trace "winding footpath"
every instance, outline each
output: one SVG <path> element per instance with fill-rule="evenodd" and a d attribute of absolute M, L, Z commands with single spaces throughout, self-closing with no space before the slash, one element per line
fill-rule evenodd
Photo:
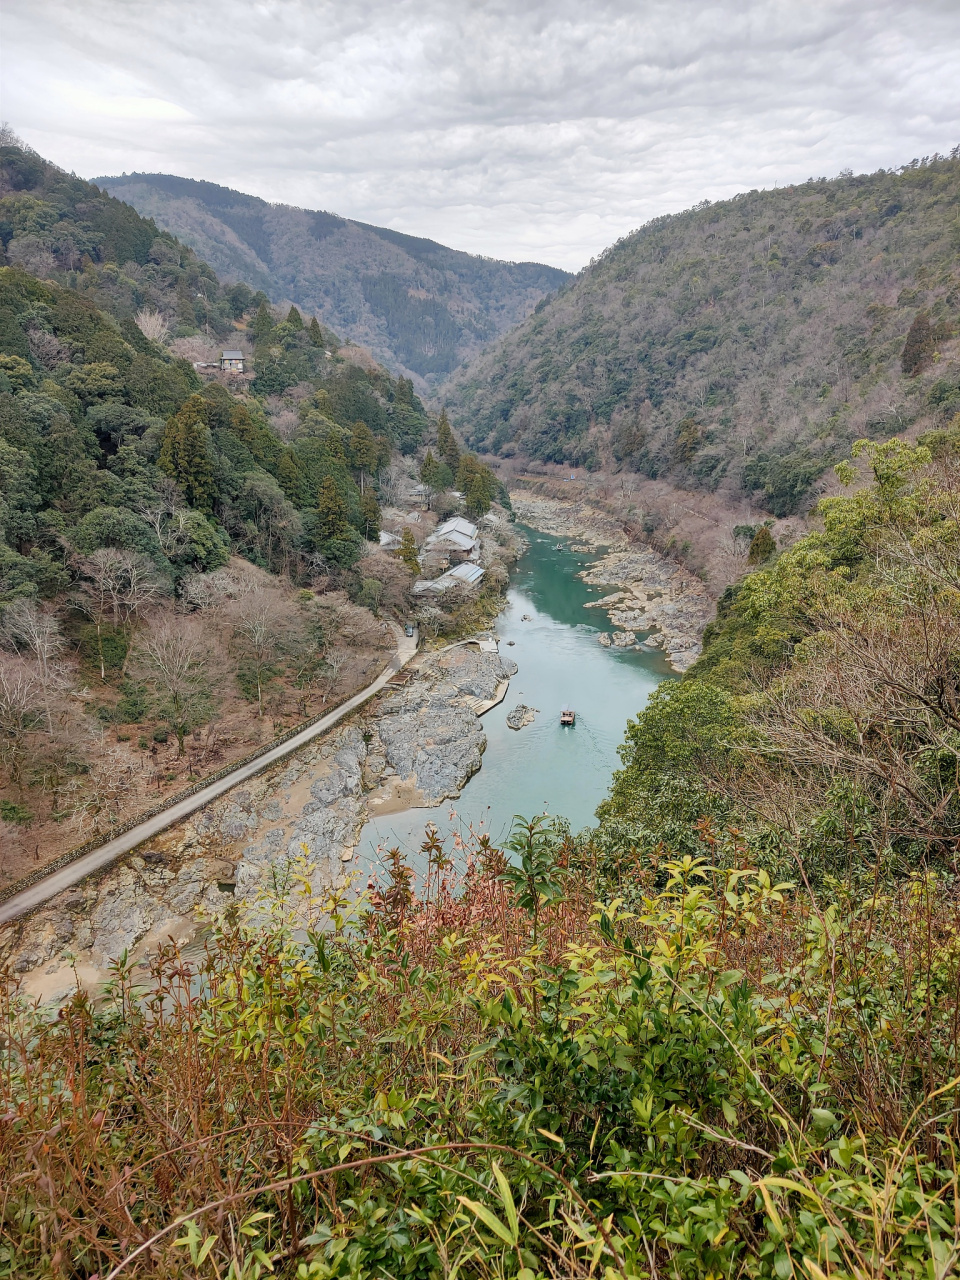
<path fill-rule="evenodd" d="M 0 926 L 35 909 L 88 876 L 106 867 L 144 842 L 208 804 L 226 792 L 299 749 L 331 728 L 385 687 L 389 680 L 413 658 L 418 649 L 419 637 L 416 631 L 412 639 L 402 635 L 390 663 L 370 685 L 290 739 L 239 767 L 232 772 L 100 846 L 4 901 L 0 906 Z"/>

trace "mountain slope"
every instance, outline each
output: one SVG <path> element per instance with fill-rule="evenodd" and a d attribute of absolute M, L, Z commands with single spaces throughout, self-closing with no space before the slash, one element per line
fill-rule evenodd
<path fill-rule="evenodd" d="M 135 174 L 97 179 L 100 185 L 191 245 L 225 277 L 240 279 L 278 299 L 288 299 L 320 315 L 332 327 L 370 349 L 391 368 L 435 384 L 492 339 L 526 318 L 539 300 L 571 278 L 568 273 L 542 264 L 501 262 L 446 248 L 438 243 L 316 211 L 275 204 L 214 184 L 164 174 Z"/>
<path fill-rule="evenodd" d="M 899 171 L 814 181 L 781 190 L 757 191 L 654 221 L 619 242 L 454 380 L 447 392 L 455 420 L 476 447 L 557 463 L 634 472 L 736 497 L 753 491 L 779 516 L 803 507 L 818 476 L 860 436 L 883 437 L 960 409 L 960 381 L 951 338 L 960 312 L 960 161 L 956 153 L 913 164 Z M 902 377 L 904 341 L 919 312 L 922 350 L 912 378 Z"/>

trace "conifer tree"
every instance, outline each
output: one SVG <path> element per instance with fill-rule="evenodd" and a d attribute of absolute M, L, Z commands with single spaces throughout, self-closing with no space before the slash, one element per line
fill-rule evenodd
<path fill-rule="evenodd" d="M 285 450 L 281 456 L 277 467 L 276 478 L 281 488 L 287 497 L 297 505 L 302 504 L 303 496 L 303 475 L 295 459 L 295 455 L 289 450 Z"/>
<path fill-rule="evenodd" d="M 317 503 L 318 523 L 318 532 L 322 542 L 350 538 L 351 530 L 348 507 L 335 482 L 330 476 L 326 476 L 320 484 Z"/>
<path fill-rule="evenodd" d="M 429 449 L 420 468 L 420 478 L 423 484 L 437 492 L 443 489 L 442 465 Z"/>
<path fill-rule="evenodd" d="M 444 408 L 438 421 L 437 436 L 438 450 L 440 457 L 447 465 L 453 475 L 457 473 L 460 461 L 460 452 Z"/>
<path fill-rule="evenodd" d="M 257 343 L 263 342 L 268 336 L 274 327 L 274 320 L 270 310 L 265 302 L 261 302 L 260 306 L 251 324 L 251 330 Z"/>
<path fill-rule="evenodd" d="M 371 488 L 367 488 L 361 498 L 360 510 L 364 525 L 364 536 L 371 541 L 376 541 L 379 537 L 381 525 L 381 510 L 373 491 Z"/>
<path fill-rule="evenodd" d="M 766 561 L 776 550 L 776 543 L 767 525 L 763 524 L 756 532 L 751 542 L 748 554 L 748 564 L 760 564 Z"/>
<path fill-rule="evenodd" d="M 402 533 L 400 546 L 397 552 L 399 558 L 415 575 L 419 575 L 421 567 L 418 556 L 416 543 L 411 530 L 405 527 Z"/>
<path fill-rule="evenodd" d="M 216 492 L 212 460 L 209 448 L 205 405 L 201 396 L 193 394 L 167 423 L 157 462 L 158 468 L 178 484 L 190 505 L 206 514 L 211 513 Z"/>
<path fill-rule="evenodd" d="M 380 458 L 380 447 L 369 426 L 364 421 L 358 421 L 353 424 L 349 446 L 349 459 L 351 464 L 360 474 L 362 489 L 364 476 L 374 473 Z"/>
<path fill-rule="evenodd" d="M 498 490 L 498 482 L 492 471 L 471 454 L 466 454 L 461 457 L 457 475 L 457 486 L 464 494 L 469 512 L 476 517 L 484 515 L 490 508 Z"/>
<path fill-rule="evenodd" d="M 927 312 L 921 310 L 917 314 L 908 332 L 902 354 L 901 360 L 903 373 L 908 376 L 916 376 L 927 366 L 933 353 L 934 343 L 934 334 Z"/>
<path fill-rule="evenodd" d="M 315 315 L 311 320 L 308 330 L 311 343 L 315 347 L 320 348 L 324 346 L 322 331 Z"/>
<path fill-rule="evenodd" d="M 286 322 L 293 330 L 302 330 L 304 327 L 302 316 L 298 309 L 293 304 L 290 308 L 286 318 Z"/>

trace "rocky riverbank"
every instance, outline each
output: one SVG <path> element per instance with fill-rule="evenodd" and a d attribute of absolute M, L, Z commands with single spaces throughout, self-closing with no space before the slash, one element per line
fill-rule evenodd
<path fill-rule="evenodd" d="M 579 575 L 588 584 L 618 588 L 614 592 L 586 607 L 603 608 L 618 631 L 612 641 L 617 647 L 634 646 L 661 649 L 675 670 L 683 672 L 700 656 L 702 631 L 714 613 L 715 605 L 702 581 L 651 548 L 631 543 L 619 522 L 581 501 L 566 502 L 521 492 L 511 495 L 513 509 L 521 522 L 549 535 L 576 539 L 577 550 L 594 549 L 605 553 Z M 600 642 L 612 643 L 605 634 Z"/>
<path fill-rule="evenodd" d="M 458 796 L 463 785 L 479 769 L 486 741 L 478 713 L 502 697 L 516 664 L 469 644 L 416 659 L 406 685 L 387 689 L 364 713 L 142 847 L 103 873 L 60 895 L 35 915 L 6 927 L 0 941 L 28 995 L 46 1000 L 63 999 L 79 979 L 90 986 L 106 978 L 109 964 L 124 951 L 137 962 L 170 938 L 188 944 L 200 928 L 198 911 L 216 912 L 235 902 L 252 903 L 263 889 L 284 878 L 293 860 L 304 858 L 314 867 L 313 880 L 317 890 L 345 884 L 363 823 L 371 813 L 432 804 Z"/>

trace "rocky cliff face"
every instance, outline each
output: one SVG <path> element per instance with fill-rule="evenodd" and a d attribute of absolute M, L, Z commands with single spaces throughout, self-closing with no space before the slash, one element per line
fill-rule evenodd
<path fill-rule="evenodd" d="M 138 961 L 169 939 L 188 945 L 202 929 L 202 918 L 236 903 L 253 904 L 264 888 L 282 887 L 294 861 L 303 859 L 311 866 L 315 890 L 342 885 L 374 793 L 402 783 L 408 804 L 430 805 L 459 794 L 464 783 L 479 769 L 486 740 L 477 711 L 518 668 L 495 653 L 459 648 L 423 658 L 409 686 L 385 693 L 372 710 L 196 814 L 192 820 L 158 837 L 103 873 L 62 894 L 41 911 L 7 928 L 1 940 L 28 993 L 46 1000 L 63 999 L 79 979 L 92 986 L 105 978 L 109 964 L 125 952 Z"/>

